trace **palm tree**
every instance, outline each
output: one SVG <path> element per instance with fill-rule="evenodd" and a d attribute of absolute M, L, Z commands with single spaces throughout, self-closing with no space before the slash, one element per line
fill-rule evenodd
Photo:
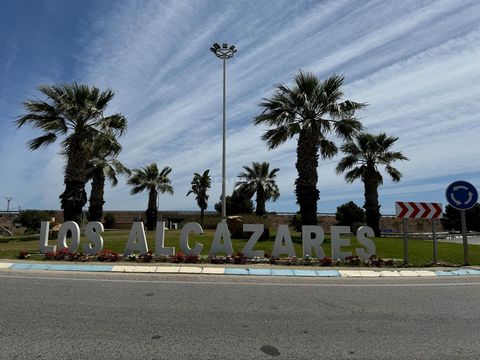
<path fill-rule="evenodd" d="M 131 171 L 122 164 L 117 158 L 122 149 L 121 145 L 117 142 L 115 137 L 106 137 L 102 136 L 95 140 L 92 153 L 93 155 L 89 161 L 88 166 L 89 167 L 88 178 L 92 183 L 89 201 L 88 219 L 91 221 L 101 221 L 103 216 L 104 194 L 105 180 L 108 179 L 114 188 L 118 183 L 117 174 L 131 176 Z"/>
<path fill-rule="evenodd" d="M 105 109 L 115 94 L 110 90 L 101 91 L 95 87 L 74 83 L 58 85 L 41 86 L 37 89 L 48 98 L 44 100 L 27 100 L 23 104 L 27 112 L 16 121 L 17 128 L 28 124 L 43 131 L 42 135 L 33 139 L 27 144 L 31 151 L 54 143 L 58 137 L 64 137 L 61 143 L 62 151 L 67 158 L 64 177 L 65 189 L 60 196 L 62 208 L 64 212 L 64 222 L 69 220 L 81 222 L 82 209 L 87 201 L 87 196 L 85 190 L 88 168 L 87 163 L 91 156 L 91 140 L 109 131 L 116 136 L 121 136 L 127 129 L 127 119 L 121 114 L 116 114 L 109 116 L 104 116 Z"/>
<path fill-rule="evenodd" d="M 173 188 L 170 179 L 168 177 L 172 170 L 170 167 L 164 167 L 160 173 L 156 163 L 153 163 L 144 168 L 133 169 L 133 175 L 128 179 L 128 184 L 133 186 L 130 194 L 136 194 L 146 190 L 149 192 L 148 205 L 146 212 L 147 226 L 147 230 L 155 230 L 156 226 L 158 209 L 157 208 L 157 200 L 158 192 L 163 193 L 168 193 L 173 194 Z"/>
<path fill-rule="evenodd" d="M 270 171 L 268 162 L 252 162 L 252 165 L 243 167 L 245 171 L 239 174 L 238 177 L 242 180 L 236 183 L 236 187 L 242 192 L 247 193 L 256 194 L 256 209 L 255 211 L 256 215 L 262 216 L 266 214 L 265 203 L 271 199 L 275 201 L 279 198 L 280 194 L 278 187 L 275 180 L 277 173 L 280 169 L 276 168 Z"/>
<path fill-rule="evenodd" d="M 402 176 L 400 172 L 390 164 L 396 161 L 409 160 L 400 152 L 395 152 L 390 150 L 392 146 L 398 139 L 398 137 L 391 137 L 383 133 L 376 135 L 366 133 L 362 133 L 357 135 L 355 139 L 350 140 L 341 147 L 344 156 L 336 167 L 337 174 L 345 173 L 345 180 L 350 183 L 360 178 L 364 184 L 364 190 L 365 202 L 364 207 L 366 211 L 366 222 L 374 231 L 376 236 L 380 236 L 380 207 L 378 199 L 378 187 L 383 184 L 383 178 L 378 168 L 380 165 L 384 166 L 387 173 L 394 182 L 399 182 Z"/>
<path fill-rule="evenodd" d="M 209 169 L 206 169 L 203 174 L 195 173 L 191 183 L 191 189 L 188 191 L 186 196 L 188 196 L 192 193 L 196 195 L 196 200 L 201 212 L 201 218 L 200 222 L 203 227 L 204 211 L 208 208 L 208 201 L 209 195 L 206 193 L 211 186 L 211 177 L 209 174 Z"/>
<path fill-rule="evenodd" d="M 343 94 L 341 88 L 344 80 L 344 76 L 334 75 L 321 82 L 313 73 L 300 71 L 294 78 L 294 87 L 290 88 L 281 84 L 276 86 L 277 92 L 271 99 L 265 99 L 259 104 L 263 109 L 261 115 L 257 116 L 253 123 L 257 125 L 264 124 L 272 128 L 265 132 L 262 138 L 272 150 L 289 139 L 298 135 L 297 146 L 297 158 L 296 167 L 298 174 L 295 184 L 295 191 L 300 210 L 302 224 L 317 225 L 317 202 L 319 198 L 319 192 L 317 188 L 318 176 L 317 172 L 319 153 L 322 159 L 331 158 L 338 152 L 338 148 L 329 136 L 335 135 L 343 140 L 347 140 L 363 128 L 359 120 L 355 118 L 355 111 L 367 105 L 347 100 L 342 100 Z"/>

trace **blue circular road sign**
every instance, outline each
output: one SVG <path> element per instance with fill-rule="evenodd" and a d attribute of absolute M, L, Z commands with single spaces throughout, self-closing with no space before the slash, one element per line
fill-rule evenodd
<path fill-rule="evenodd" d="M 445 194 L 447 200 L 450 205 L 456 209 L 461 210 L 466 210 L 470 209 L 475 206 L 478 200 L 478 193 L 476 189 L 473 185 L 468 182 L 464 181 L 455 181 L 448 186 Z"/>

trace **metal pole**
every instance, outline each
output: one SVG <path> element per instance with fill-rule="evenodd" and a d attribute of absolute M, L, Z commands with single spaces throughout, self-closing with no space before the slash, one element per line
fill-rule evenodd
<path fill-rule="evenodd" d="M 468 242 L 467 236 L 466 217 L 465 210 L 460 210 L 461 223 L 462 231 L 463 242 L 464 254 L 464 263 L 465 265 L 469 265 L 469 261 Z"/>
<path fill-rule="evenodd" d="M 226 59 L 223 59 L 223 140 L 222 163 L 222 220 L 226 220 L 226 193 L 225 195 L 226 189 Z"/>
<path fill-rule="evenodd" d="M 9 212 L 9 205 L 11 201 L 13 198 L 14 197 L 5 197 L 5 198 L 7 201 L 7 212 Z"/>
<path fill-rule="evenodd" d="M 407 225 L 407 218 L 403 218 L 403 228 L 404 246 L 404 264 L 408 264 L 408 243 L 407 234 L 408 230 Z"/>
<path fill-rule="evenodd" d="M 437 248 L 436 229 L 436 219 L 432 219 L 432 230 L 433 248 L 433 263 L 436 264 L 437 262 Z"/>

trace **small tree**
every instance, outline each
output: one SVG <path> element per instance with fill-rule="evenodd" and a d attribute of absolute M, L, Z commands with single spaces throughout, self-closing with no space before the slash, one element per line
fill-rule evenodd
<path fill-rule="evenodd" d="M 339 223 L 339 225 L 349 226 L 354 233 L 358 228 L 359 226 L 365 222 L 365 212 L 362 208 L 357 205 L 352 201 L 343 204 L 337 207 L 336 215 L 336 219 Z"/>
<path fill-rule="evenodd" d="M 254 204 L 252 200 L 253 194 L 242 191 L 238 189 L 234 190 L 231 196 L 226 196 L 226 211 L 227 215 L 252 214 L 254 210 Z M 221 213 L 222 206 L 221 197 L 219 202 L 215 204 L 215 210 Z"/>
<path fill-rule="evenodd" d="M 446 230 L 455 230 L 460 231 L 461 229 L 460 211 L 455 209 L 451 206 L 447 204 L 445 211 L 444 216 L 441 220 L 442 224 Z M 480 203 L 478 203 L 471 209 L 466 211 L 467 231 L 480 231 Z"/>
<path fill-rule="evenodd" d="M 110 229 L 112 229 L 116 222 L 116 220 L 115 215 L 111 212 L 106 212 L 104 216 L 104 224 L 105 228 Z"/>
<path fill-rule="evenodd" d="M 42 221 L 50 221 L 54 215 L 54 212 L 50 211 L 29 210 L 25 210 L 20 212 L 18 216 L 14 219 L 14 223 L 19 223 L 23 227 L 24 227 L 29 231 L 37 231 L 40 229 Z"/>

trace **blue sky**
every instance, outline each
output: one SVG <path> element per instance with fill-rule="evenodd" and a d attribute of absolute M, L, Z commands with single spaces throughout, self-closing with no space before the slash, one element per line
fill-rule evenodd
<path fill-rule="evenodd" d="M 396 164 L 405 176 L 399 185 L 386 181 L 379 194 L 383 213 L 393 213 L 395 200 L 444 202 L 444 191 L 451 181 L 461 179 L 480 187 L 480 2 L 463 0 L 418 1 L 361 1 L 353 0 L 317 1 L 186 1 L 18 0 L 1 2 L 0 24 L 0 210 L 6 207 L 5 195 L 13 197 L 11 208 L 59 208 L 58 196 L 63 190 L 63 162 L 56 144 L 34 152 L 27 150 L 25 143 L 40 133 L 30 128 L 15 129 L 14 118 L 23 113 L 22 100 L 38 96 L 37 85 L 76 81 L 114 90 L 117 95 L 109 107 L 110 113 L 121 112 L 129 119 L 129 131 L 121 141 L 124 147 L 121 159 L 128 167 L 141 167 L 153 162 L 173 167 L 172 178 L 175 194 L 160 196 L 160 209 L 196 209 L 194 198 L 185 196 L 193 173 L 209 168 L 214 178 L 209 210 L 221 195 L 221 157 L 222 63 L 208 51 L 213 42 L 232 42 L 240 50 L 228 64 L 228 187 L 230 191 L 242 166 L 254 161 L 266 161 L 281 169 L 278 176 L 281 196 L 277 202 L 266 204 L 269 211 L 297 211 L 292 186 L 296 177 L 294 140 L 270 152 L 260 140 L 263 129 L 252 125 L 252 119 L 260 112 L 259 101 L 271 95 L 275 83 L 289 83 L 299 68 L 308 70 L 323 78 L 335 73 L 345 74 L 345 98 L 370 104 L 358 114 L 370 132 L 400 136 L 395 149 L 403 151 L 411 161 Z M 334 171 L 337 158 L 319 163 L 320 212 L 333 212 L 339 204 L 351 200 L 363 206 L 363 187 L 361 183 L 348 184 Z M 145 209 L 148 194 L 131 196 L 123 178 L 118 187 L 106 189 L 106 209 Z"/>

